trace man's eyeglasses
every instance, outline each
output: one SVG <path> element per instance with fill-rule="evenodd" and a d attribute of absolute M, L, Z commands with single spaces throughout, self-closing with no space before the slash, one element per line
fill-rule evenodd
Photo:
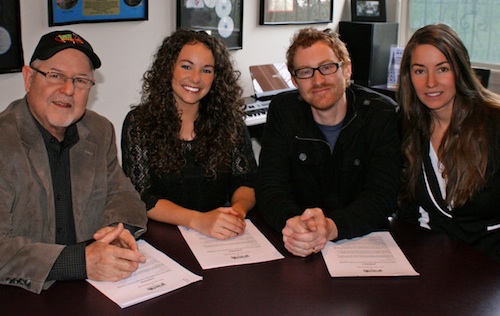
<path fill-rule="evenodd" d="M 71 78 L 67 76 L 60 73 L 51 71 L 47 72 L 42 71 L 33 67 L 30 68 L 43 75 L 49 83 L 54 84 L 61 85 L 66 84 L 67 80 L 71 80 L 75 88 L 82 89 L 91 89 L 95 82 L 91 79 L 79 77 L 75 77 Z"/>
<path fill-rule="evenodd" d="M 296 78 L 301 79 L 306 79 L 311 78 L 313 77 L 316 70 L 317 70 L 323 75 L 327 75 L 336 73 L 338 70 L 343 64 L 342 60 L 341 62 L 324 64 L 318 67 L 314 68 L 303 68 L 293 71 L 293 74 Z"/>

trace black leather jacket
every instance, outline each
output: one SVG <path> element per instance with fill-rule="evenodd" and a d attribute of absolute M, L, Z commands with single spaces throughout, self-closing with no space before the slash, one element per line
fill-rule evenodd
<path fill-rule="evenodd" d="M 282 230 L 287 219 L 300 214 L 307 208 L 314 207 L 322 208 L 326 216 L 330 218 L 336 223 L 339 233 L 338 239 L 357 237 L 384 227 L 387 223 L 388 215 L 395 211 L 401 166 L 400 139 L 399 135 L 396 103 L 392 99 L 360 86 L 352 85 L 347 90 L 348 110 L 338 139 L 332 154 L 323 135 L 313 118 L 311 108 L 300 96 L 298 92 L 284 93 L 277 96 L 271 102 L 263 135 L 256 191 L 258 207 L 266 221 L 277 230 Z"/>

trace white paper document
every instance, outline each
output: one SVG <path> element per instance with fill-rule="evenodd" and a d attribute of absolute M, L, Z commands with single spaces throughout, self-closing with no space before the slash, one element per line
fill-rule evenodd
<path fill-rule="evenodd" d="M 146 263 L 140 265 L 138 270 L 132 274 L 129 278 L 115 282 L 105 282 L 90 280 L 86 280 L 122 308 L 127 307 L 172 291 L 197 281 L 202 280 L 202 277 L 192 273 L 163 253 L 152 246 L 144 240 L 137 241 L 140 252 L 146 256 Z"/>
<path fill-rule="evenodd" d="M 206 236 L 194 230 L 182 226 L 178 226 L 180 231 L 200 265 L 204 269 L 208 269 L 220 267 L 246 264 L 276 260 L 284 258 L 259 230 L 255 226 L 249 219 L 246 219 L 246 228 L 243 234 L 227 240 L 220 240 Z"/>
<path fill-rule="evenodd" d="M 352 239 L 346 239 L 335 242 L 328 242 L 322 252 L 323 257 L 327 266 L 329 272 L 332 277 L 349 277 L 372 276 L 417 276 L 420 274 L 415 271 L 389 232 L 374 232 L 364 236 Z"/>

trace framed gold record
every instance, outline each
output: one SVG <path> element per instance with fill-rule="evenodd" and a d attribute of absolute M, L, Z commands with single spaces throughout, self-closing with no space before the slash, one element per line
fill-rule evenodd
<path fill-rule="evenodd" d="M 115 22 L 122 21 L 133 21 L 148 20 L 148 0 L 48 0 L 49 26 L 56 26 L 81 23 Z"/>

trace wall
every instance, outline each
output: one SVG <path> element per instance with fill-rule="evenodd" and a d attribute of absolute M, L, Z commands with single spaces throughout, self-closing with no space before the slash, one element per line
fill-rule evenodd
<path fill-rule="evenodd" d="M 149 21 L 76 24 L 67 26 L 48 27 L 48 16 L 47 1 L 20 0 L 24 62 L 29 62 L 33 51 L 40 37 L 44 34 L 54 30 L 70 29 L 81 35 L 89 41 L 104 64 L 95 73 L 98 84 L 92 88 L 90 101 L 88 107 L 109 118 L 115 126 L 118 141 L 120 139 L 122 122 L 131 105 L 140 102 L 141 77 L 150 64 L 152 57 L 161 41 L 175 29 L 176 20 L 176 0 L 149 0 Z M 245 96 L 252 95 L 251 80 L 248 69 L 249 65 L 279 62 L 284 61 L 286 49 L 290 38 L 296 30 L 305 26 L 297 25 L 259 26 L 259 0 L 245 0 L 244 5 L 243 34 L 243 50 L 232 51 L 236 67 L 242 72 L 241 81 Z M 0 74 L 0 111 L 7 107 L 13 100 L 23 97 L 25 93 L 21 73 Z M 350 20 L 350 1 L 334 0 L 334 23 L 328 24 L 312 25 L 319 28 L 329 27 L 337 30 L 339 20 Z M 395 12 L 395 3 L 399 0 L 387 0 L 388 19 L 394 22 Z"/>

